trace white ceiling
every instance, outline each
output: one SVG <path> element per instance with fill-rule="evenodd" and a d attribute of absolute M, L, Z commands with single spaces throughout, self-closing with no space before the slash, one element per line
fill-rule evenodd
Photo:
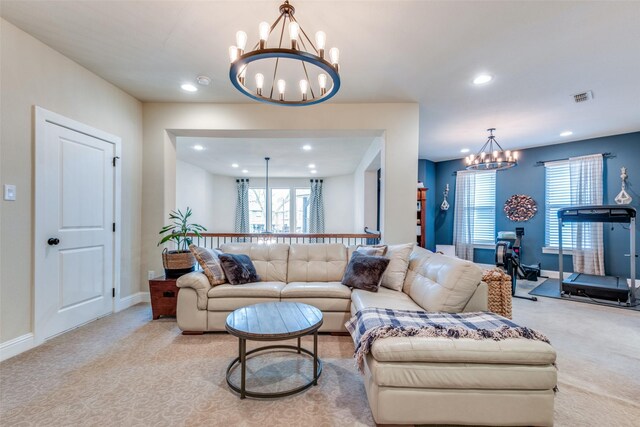
<path fill-rule="evenodd" d="M 297 18 L 310 34 L 321 28 L 327 33 L 328 45 L 340 47 L 342 88 L 332 102 L 418 102 L 420 107 L 420 156 L 434 160 L 460 157 L 460 148 L 478 149 L 484 141 L 487 127 L 496 127 L 498 141 L 507 149 L 543 145 L 640 130 L 640 2 L 530 1 L 339 1 L 293 0 Z M 142 101 L 249 102 L 228 82 L 228 49 L 238 28 L 248 32 L 250 46 L 257 38 L 257 23 L 275 19 L 280 1 L 20 1 L 2 0 L 1 16 Z M 212 77 L 212 84 L 192 95 L 179 90 L 180 83 L 191 81 L 201 73 Z M 595 100 L 584 105 L 573 103 L 572 94 L 592 89 Z M 481 71 L 496 76 L 493 82 L 477 88 L 470 81 Z M 560 131 L 573 130 L 570 138 L 560 138 Z"/>
<path fill-rule="evenodd" d="M 361 161 L 365 153 L 376 136 L 345 132 L 340 136 L 330 133 L 312 132 L 314 133 L 270 132 L 268 137 L 259 137 L 247 132 L 223 133 L 210 132 L 208 136 L 201 135 L 176 138 L 177 159 L 196 165 L 214 174 L 238 177 L 265 177 L 265 157 L 270 157 L 269 166 L 269 176 L 276 178 L 309 177 L 325 177 L 352 174 Z M 316 175 L 310 172 L 309 164 L 315 165 Z M 200 145 L 205 149 L 201 151 L 193 150 L 195 145 Z M 311 146 L 311 150 L 307 151 L 301 148 L 305 145 Z M 234 163 L 238 164 L 237 168 L 231 167 Z"/>

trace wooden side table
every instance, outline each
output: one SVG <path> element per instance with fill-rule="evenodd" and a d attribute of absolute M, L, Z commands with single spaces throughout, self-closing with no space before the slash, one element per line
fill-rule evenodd
<path fill-rule="evenodd" d="M 162 316 L 169 316 L 176 317 L 177 298 L 179 289 L 176 285 L 177 278 L 166 278 L 163 276 L 149 280 L 150 297 L 152 308 L 153 319 L 155 320 Z"/>

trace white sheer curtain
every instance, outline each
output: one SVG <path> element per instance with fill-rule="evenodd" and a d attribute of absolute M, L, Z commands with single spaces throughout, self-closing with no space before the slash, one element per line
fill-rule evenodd
<path fill-rule="evenodd" d="M 458 171 L 456 175 L 455 200 L 454 229 L 453 242 L 455 246 L 456 256 L 463 259 L 473 261 L 473 240 L 474 218 L 472 210 L 475 198 L 475 182 L 476 172 L 472 171 Z"/>
<path fill-rule="evenodd" d="M 601 154 L 582 156 L 569 159 L 570 167 L 570 184 L 571 204 L 576 206 L 597 205 L 603 205 L 603 158 Z M 599 275 L 604 275 L 603 223 L 574 223 L 575 248 L 573 250 L 573 268 L 575 272 Z"/>

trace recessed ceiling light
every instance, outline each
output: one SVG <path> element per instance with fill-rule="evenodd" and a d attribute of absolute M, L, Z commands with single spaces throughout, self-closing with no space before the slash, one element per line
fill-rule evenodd
<path fill-rule="evenodd" d="M 303 150 L 308 151 L 312 149 L 313 148 L 309 145 L 304 145 L 302 148 Z"/>
<path fill-rule="evenodd" d="M 560 133 L 560 136 L 564 137 L 572 135 L 574 133 L 571 131 L 564 131 Z"/>
<path fill-rule="evenodd" d="M 231 166 L 234 168 L 238 168 L 240 166 L 236 163 L 233 163 Z"/>
<path fill-rule="evenodd" d="M 246 173 L 245 174 L 249 172 L 248 170 L 244 169 L 243 168 L 242 173 Z"/>
<path fill-rule="evenodd" d="M 312 169 L 314 169 L 316 167 L 315 164 L 309 164 L 308 167 Z"/>
<path fill-rule="evenodd" d="M 198 84 L 204 86 L 208 86 L 211 82 L 211 78 L 208 78 L 210 77 L 203 75 L 201 75 L 197 77 L 196 80 Z"/>
<path fill-rule="evenodd" d="M 198 89 L 194 85 L 189 83 L 186 83 L 181 85 L 181 89 L 188 92 L 196 92 Z"/>
<path fill-rule="evenodd" d="M 312 174 L 316 174 L 318 172 L 316 170 L 312 170 L 310 171 Z"/>
<path fill-rule="evenodd" d="M 476 76 L 473 81 L 473 82 L 475 85 L 479 85 L 484 84 L 489 82 L 494 78 L 490 75 L 486 74 L 482 74 L 477 76 Z"/>
<path fill-rule="evenodd" d="M 195 145 L 194 144 L 193 149 L 197 151 L 201 151 L 205 149 L 204 148 L 202 145 Z"/>
<path fill-rule="evenodd" d="M 467 153 L 471 150 L 468 148 L 464 148 L 459 151 L 462 153 Z"/>

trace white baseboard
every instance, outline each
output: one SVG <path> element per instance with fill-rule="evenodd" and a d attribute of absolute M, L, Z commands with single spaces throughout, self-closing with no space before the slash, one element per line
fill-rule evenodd
<path fill-rule="evenodd" d="M 0 361 L 6 360 L 30 349 L 34 347 L 34 336 L 31 332 L 2 343 L 0 345 Z"/>
<path fill-rule="evenodd" d="M 132 306 L 142 302 L 150 302 L 150 297 L 149 292 L 139 292 L 120 299 L 116 303 L 115 312 L 119 312 Z"/>

